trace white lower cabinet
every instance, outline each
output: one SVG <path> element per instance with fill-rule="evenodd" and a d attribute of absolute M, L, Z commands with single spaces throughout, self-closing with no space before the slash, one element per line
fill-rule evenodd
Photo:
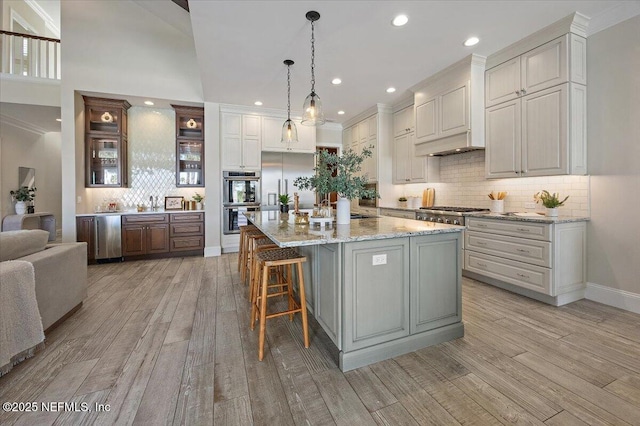
<path fill-rule="evenodd" d="M 541 300 L 556 304 L 562 304 L 582 298 L 586 280 L 585 258 L 586 254 L 586 227 L 584 222 L 553 223 L 549 224 L 480 218 L 469 218 L 465 239 L 464 269 L 477 275 L 473 276 L 491 284 L 505 283 L 535 292 L 553 298 Z"/>

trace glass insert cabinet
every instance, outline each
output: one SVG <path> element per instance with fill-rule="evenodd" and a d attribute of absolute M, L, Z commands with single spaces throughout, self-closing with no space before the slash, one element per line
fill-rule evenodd
<path fill-rule="evenodd" d="M 204 187 L 204 109 L 200 107 L 195 107 L 172 105 L 176 113 L 176 187 Z"/>
<path fill-rule="evenodd" d="M 116 100 L 83 96 L 85 105 L 85 162 L 86 168 L 85 175 L 86 187 L 128 187 L 127 111 L 132 106 L 125 100 Z"/>

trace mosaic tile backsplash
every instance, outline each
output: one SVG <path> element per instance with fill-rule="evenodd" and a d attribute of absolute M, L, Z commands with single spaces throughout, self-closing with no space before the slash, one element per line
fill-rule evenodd
<path fill-rule="evenodd" d="M 525 203 L 532 202 L 535 193 L 545 189 L 551 192 L 559 192 L 563 199 L 567 194 L 570 198 L 560 210 L 561 215 L 580 217 L 590 216 L 590 176 L 562 176 L 532 177 L 490 180 L 485 180 L 485 150 L 478 150 L 465 153 L 441 157 L 441 179 L 440 183 L 402 185 L 395 185 L 396 196 L 421 196 L 423 189 L 429 187 L 436 188 L 435 204 L 440 206 L 449 205 L 465 207 L 471 207 L 490 208 L 490 201 L 487 195 L 492 191 L 508 191 L 505 201 L 505 211 L 526 211 Z M 544 210 L 543 206 L 538 205 L 537 210 Z"/>
<path fill-rule="evenodd" d="M 176 188 L 175 167 L 176 158 L 175 137 L 175 113 L 173 109 L 164 109 L 141 107 L 131 107 L 128 112 L 129 125 L 128 132 L 129 178 L 130 183 L 129 188 L 103 188 L 92 189 L 92 197 L 94 205 L 105 204 L 112 200 L 118 202 L 121 209 L 134 209 L 138 204 L 150 206 L 150 196 L 157 197 L 159 206 L 163 207 L 164 197 L 170 195 L 184 196 L 188 200 L 197 192 L 204 196 L 204 188 Z"/>

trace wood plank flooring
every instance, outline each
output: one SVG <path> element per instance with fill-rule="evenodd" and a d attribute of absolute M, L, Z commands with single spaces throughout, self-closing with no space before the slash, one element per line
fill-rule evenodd
<path fill-rule="evenodd" d="M 472 280 L 464 279 L 463 298 L 464 338 L 425 349 L 343 374 L 336 366 L 334 351 L 318 324 L 311 320 L 311 348 L 304 349 L 299 315 L 293 323 L 286 316 L 268 321 L 265 360 L 257 361 L 258 330 L 250 331 L 246 285 L 240 284 L 235 254 L 214 258 L 182 258 L 89 266 L 89 296 L 81 310 L 48 335 L 46 348 L 0 379 L 0 402 L 64 402 L 89 405 L 91 412 L 59 411 L 28 413 L 0 412 L 0 424 L 49 425 L 93 424 L 262 425 L 497 425 L 501 424 L 550 425 L 640 425 L 640 315 L 585 300 L 558 309 Z M 109 411 L 95 412 L 95 404 L 108 404 Z"/>

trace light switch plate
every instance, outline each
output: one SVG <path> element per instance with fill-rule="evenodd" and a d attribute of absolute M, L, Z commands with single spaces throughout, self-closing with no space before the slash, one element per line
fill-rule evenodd
<path fill-rule="evenodd" d="M 82 202 L 82 198 L 81 196 L 77 196 L 77 204 L 81 204 Z"/>
<path fill-rule="evenodd" d="M 382 254 L 378 255 L 373 255 L 372 258 L 372 265 L 375 266 L 379 265 L 383 265 L 387 264 L 387 255 L 385 254 Z"/>

